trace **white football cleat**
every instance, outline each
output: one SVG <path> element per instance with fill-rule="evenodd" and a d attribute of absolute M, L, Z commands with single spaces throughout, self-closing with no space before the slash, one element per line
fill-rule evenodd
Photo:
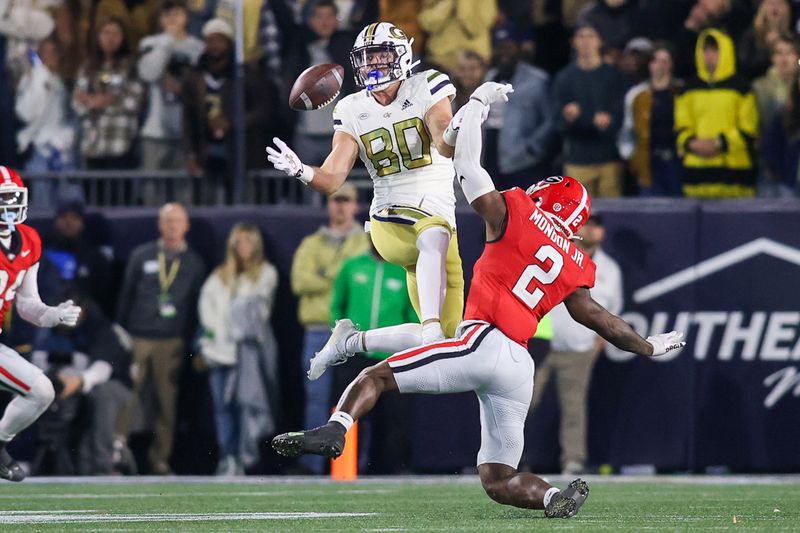
<path fill-rule="evenodd" d="M 358 333 L 358 331 L 350 319 L 343 319 L 337 321 L 330 338 L 320 351 L 310 360 L 310 367 L 307 373 L 307 377 L 311 380 L 317 380 L 329 367 L 346 362 L 348 358 L 353 356 L 355 352 L 347 352 L 346 347 L 347 340 L 353 335 Z"/>

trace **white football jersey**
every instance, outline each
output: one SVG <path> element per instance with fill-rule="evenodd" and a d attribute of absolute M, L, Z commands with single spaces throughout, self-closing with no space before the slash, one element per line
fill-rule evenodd
<path fill-rule="evenodd" d="M 441 155 L 433 144 L 424 118 L 428 110 L 441 99 L 455 95 L 455 88 L 446 74 L 435 70 L 429 70 L 412 75 L 402 82 L 395 100 L 387 106 L 380 105 L 366 90 L 344 97 L 335 107 L 333 113 L 334 130 L 348 133 L 358 142 L 360 156 L 374 183 L 374 196 L 370 211 L 371 215 L 385 208 L 393 206 L 411 206 L 442 217 L 455 227 L 453 178 L 455 174 L 452 160 Z"/>

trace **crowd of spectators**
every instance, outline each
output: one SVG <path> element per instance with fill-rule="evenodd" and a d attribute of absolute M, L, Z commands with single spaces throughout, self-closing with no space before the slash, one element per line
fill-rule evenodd
<path fill-rule="evenodd" d="M 254 0 L 242 2 L 245 70 L 243 124 L 236 124 L 234 28 L 236 2 L 229 0 L 51 0 L 1 2 L 0 29 L 0 67 L 5 73 L 0 88 L 0 158 L 30 173 L 75 169 L 182 170 L 211 184 L 199 198 L 184 190 L 171 190 L 168 196 L 189 203 L 229 203 L 232 199 L 236 127 L 244 128 L 246 169 L 264 168 L 263 146 L 275 135 L 293 139 L 298 155 L 310 164 L 319 164 L 330 148 L 332 105 L 315 112 L 295 113 L 284 104 L 293 81 L 307 66 L 331 61 L 345 66 L 344 95 L 355 90 L 348 55 L 356 33 L 368 22 L 387 19 L 414 38 L 414 53 L 425 66 L 448 71 L 459 91 L 452 105 L 456 110 L 482 80 L 513 82 L 517 90 L 510 102 L 493 106 L 486 127 L 485 163 L 502 186 L 524 185 L 545 174 L 568 173 L 584 181 L 596 196 L 683 196 L 711 198 L 796 195 L 798 190 L 793 94 L 797 91 L 800 49 L 797 38 L 800 9 L 790 0 L 404 0 Z M 62 197 L 80 197 L 81 187 L 49 181 L 32 186 L 35 204 L 53 208 Z M 156 204 L 163 200 L 144 187 L 129 193 L 130 202 Z"/>

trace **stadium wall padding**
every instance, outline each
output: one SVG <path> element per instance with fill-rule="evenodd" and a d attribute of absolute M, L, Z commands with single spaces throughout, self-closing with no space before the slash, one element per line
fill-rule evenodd
<path fill-rule="evenodd" d="M 660 471 L 702 471 L 711 466 L 741 472 L 800 471 L 800 201 L 737 201 L 704 203 L 687 200 L 624 200 L 595 201 L 595 212 L 602 212 L 607 230 L 605 250 L 621 264 L 625 285 L 624 317 L 643 335 L 676 329 L 687 330 L 688 346 L 660 361 L 637 358 L 610 349 L 597 361 L 589 397 L 589 451 L 591 464 L 653 465 Z M 298 363 L 303 331 L 296 321 L 296 305 L 287 283 L 293 254 L 300 241 L 326 220 L 325 207 L 269 206 L 270 207 L 192 208 L 189 241 L 204 257 L 210 269 L 221 261 L 229 228 L 238 221 L 254 221 L 263 231 L 267 256 L 277 265 L 281 278 L 273 319 L 281 355 L 284 407 L 281 429 L 301 427 L 303 370 Z M 473 467 L 479 444 L 478 404 L 470 393 L 445 397 L 408 397 L 412 405 L 413 469 L 423 472 L 456 472 Z M 156 237 L 155 209 L 89 211 L 89 234 L 95 241 L 112 245 L 120 268 L 134 246 Z M 556 406 L 551 389 L 539 409 L 528 418 L 524 463 L 539 471 L 558 470 Z M 468 284 L 473 264 L 483 248 L 483 222 L 466 208 L 458 211 L 459 239 Z M 32 224 L 42 229 L 50 221 L 32 214 Z"/>

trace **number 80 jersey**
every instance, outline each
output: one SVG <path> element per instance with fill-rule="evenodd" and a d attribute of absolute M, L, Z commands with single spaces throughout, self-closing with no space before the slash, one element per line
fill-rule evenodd
<path fill-rule="evenodd" d="M 334 130 L 350 134 L 359 145 L 359 154 L 374 183 L 374 194 L 370 215 L 390 206 L 411 206 L 442 217 L 455 227 L 453 179 L 455 174 L 452 160 L 439 154 L 432 142 L 431 135 L 424 121 L 427 111 L 444 98 L 455 96 L 455 89 L 447 75 L 434 69 L 412 75 L 402 82 L 395 100 L 387 106 L 381 105 L 365 90 L 350 95 L 339 101 L 333 112 Z"/>
<path fill-rule="evenodd" d="M 6 314 L 11 306 L 17 291 L 29 269 L 39 261 L 42 253 L 41 239 L 36 230 L 29 226 L 21 224 L 16 226 L 11 235 L 11 243 L 7 250 L 0 244 L 0 328 L 4 323 Z"/>
<path fill-rule="evenodd" d="M 483 253 L 473 268 L 473 276 L 466 305 L 465 320 L 480 320 L 494 325 L 508 337 L 524 346 L 534 334 L 541 318 L 579 287 L 592 288 L 595 282 L 596 267 L 593 261 L 551 223 L 545 214 L 522 189 L 514 188 L 503 192 L 507 208 L 507 222 L 503 235 L 495 241 L 487 242 Z"/>

